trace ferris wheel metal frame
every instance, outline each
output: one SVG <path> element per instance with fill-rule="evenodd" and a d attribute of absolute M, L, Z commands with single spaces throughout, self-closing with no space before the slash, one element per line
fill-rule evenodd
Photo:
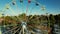
<path fill-rule="evenodd" d="M 25 24 L 25 21 L 24 24 L 23 24 L 23 20 L 20 20 L 20 18 L 17 16 L 17 18 L 19 19 L 19 21 L 21 21 L 23 25 L 22 26 L 22 28 L 20 27 L 20 28 L 16 27 L 11 29 L 12 29 L 3 33 L 4 34 L 8 32 L 10 32 L 16 29 L 16 28 L 18 28 L 16 31 L 14 31 L 14 33 L 11 34 L 15 34 L 18 30 L 20 30 L 20 28 L 21 28 L 21 30 L 19 34 L 21 34 L 23 32 L 23 34 L 25 34 L 24 30 L 28 31 L 26 25 L 24 25 Z M 9 6 L 12 4 L 12 5 L 15 5 L 16 8 L 17 9 L 17 12 L 19 8 L 18 7 L 16 2 L 16 0 L 13 0 L 13 1 L 6 4 L 6 6 L 3 8 L 4 11 L 9 10 L 14 14 L 17 14 L 14 12 L 14 10 L 12 10 L 12 7 Z M 42 4 L 39 3 L 40 3 L 35 0 L 32 1 L 32 0 L 28 0 L 28 3 L 26 7 L 26 14 L 28 13 L 29 4 L 32 2 L 36 3 L 36 6 L 39 6 L 40 7 L 41 6 L 42 7 L 42 10 L 45 10 L 45 7 L 44 6 L 42 6 Z M 15 26 L 15 25 L 5 25 L 0 27 L 8 27 L 8 26 Z M 21 5 L 23 6 L 23 2 L 24 0 L 20 0 Z M 26 20 L 26 23 L 28 19 L 27 19 L 26 15 L 24 16 Z M 29 18 L 30 19 L 34 17 L 32 16 Z M 23 7 L 22 7 L 22 10 L 23 10 Z M 34 9 L 34 7 L 31 8 Z M 26 33 L 26 34 L 29 34 L 29 33 Z M 32 10 L 30 10 L 31 12 Z M 6 19 L 4 18 L 4 20 Z M 12 3 L 10 4 L 10 3 Z M 4 23 L 4 24 L 6 24 Z M 29 31 L 29 32 L 31 32 Z M 3 13 L 4 13 L 4 12 Z M 17 19 L 16 19 L 17 20 Z M 16 26 L 17 26 L 17 25 Z M 31 34 L 31 33 L 30 34 Z"/>

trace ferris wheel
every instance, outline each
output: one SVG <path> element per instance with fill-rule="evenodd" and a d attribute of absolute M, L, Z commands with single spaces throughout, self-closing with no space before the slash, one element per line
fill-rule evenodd
<path fill-rule="evenodd" d="M 7 11 L 11 12 L 11 15 L 17 15 L 21 13 L 22 10 L 24 14 L 25 13 L 24 17 L 23 15 L 24 19 L 25 20 L 23 20 L 17 16 L 19 22 L 20 21 L 21 21 L 21 25 L 20 23 L 21 27 L 14 24 L 10 25 L 4 25 L 0 27 L 4 27 L 9 28 L 9 26 L 16 26 L 14 27 L 11 29 L 11 28 L 8 30 L 3 32 L 2 34 L 16 34 L 18 31 L 18 34 L 27 34 L 36 33 L 32 31 L 29 31 L 28 28 L 30 27 L 27 27 L 27 23 L 26 23 L 28 20 L 28 18 L 26 16 L 32 13 L 36 8 L 37 7 L 38 8 L 34 13 L 34 14 L 38 14 L 40 12 L 37 12 L 41 10 L 40 9 L 44 11 L 45 10 L 45 6 L 37 1 L 38 0 L 10 0 L 12 1 L 8 2 L 2 10 L 2 14 L 0 15 L 5 16 L 10 16 L 6 14 Z M 33 17 L 32 15 L 29 19 L 32 19 Z M 16 18 L 15 20 L 17 20 Z M 31 29 L 33 29 L 32 27 Z M 39 32 L 38 34 L 40 34 Z M 25 3 L 26 3 L 26 4 L 25 5 Z M 31 7 L 30 8 L 30 6 L 31 6 Z M 13 9 L 13 7 L 14 7 L 14 8 Z M 15 11 L 15 9 L 16 9 L 16 10 Z M 4 17 L 4 19 L 5 19 L 5 18 Z M 38 17 L 38 19 L 39 19 L 39 18 Z M 5 24 L 5 23 L 4 22 L 4 24 Z"/>

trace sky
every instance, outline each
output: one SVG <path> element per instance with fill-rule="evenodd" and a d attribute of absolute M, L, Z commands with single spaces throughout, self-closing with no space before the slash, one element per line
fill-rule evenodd
<path fill-rule="evenodd" d="M 31 3 L 28 3 L 28 0 L 23 0 L 23 4 L 22 2 L 21 4 L 19 0 L 16 0 L 16 4 L 14 5 L 11 3 L 14 1 L 10 0 L 0 0 L 0 16 L 2 12 L 3 13 L 6 15 L 16 15 L 20 14 L 25 13 L 28 15 L 32 14 L 32 15 L 36 14 L 39 15 L 48 13 L 49 14 L 55 14 L 53 15 L 57 14 L 60 14 L 60 0 L 31 0 Z M 37 6 L 36 7 L 36 2 L 34 1 L 36 1 L 40 4 Z M 41 7 L 44 6 L 45 8 L 45 10 L 42 10 Z M 6 5 L 7 7 L 10 9 L 6 9 Z M 27 14 L 26 12 L 27 9 Z"/>

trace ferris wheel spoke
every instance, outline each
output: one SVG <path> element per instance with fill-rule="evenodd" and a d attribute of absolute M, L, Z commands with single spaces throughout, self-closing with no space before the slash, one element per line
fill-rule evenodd
<path fill-rule="evenodd" d="M 13 26 L 17 26 L 17 23 L 16 25 L 12 24 L 13 25 L 6 25 L 0 26 L 0 27 L 4 27 Z"/>
<path fill-rule="evenodd" d="M 11 8 L 10 9 L 13 14 L 16 14 Z M 17 17 L 19 20 L 21 19 L 17 16 Z"/>
<path fill-rule="evenodd" d="M 22 11 L 24 11 L 24 7 L 23 3 L 21 3 L 22 7 L 22 9 L 21 7 Z"/>
<path fill-rule="evenodd" d="M 9 32 L 19 27 L 16 27 L 12 29 L 3 33 L 4 34 Z"/>
<path fill-rule="evenodd" d="M 14 34 L 19 30 L 21 29 L 19 28 L 15 31 L 14 32 L 13 34 Z"/>
<path fill-rule="evenodd" d="M 19 33 L 20 34 L 21 34 L 22 30 L 22 28 Z"/>
<path fill-rule="evenodd" d="M 33 14 L 32 16 L 28 19 L 32 19 L 33 18 Z M 34 9 L 34 8 L 35 7 L 31 8 Z M 30 11 L 32 11 L 31 9 Z"/>
<path fill-rule="evenodd" d="M 28 0 L 28 3 L 26 9 L 26 16 L 25 15 L 26 19 L 26 23 L 27 22 L 28 18 L 26 17 L 27 15 L 29 7 L 29 5 L 31 2 L 31 0 Z"/>

